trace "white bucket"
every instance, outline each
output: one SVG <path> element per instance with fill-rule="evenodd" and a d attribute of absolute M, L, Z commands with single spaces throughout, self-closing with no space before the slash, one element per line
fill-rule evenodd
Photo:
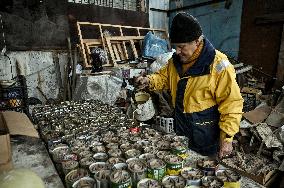
<path fill-rule="evenodd" d="M 143 92 L 139 92 L 135 94 L 135 99 L 136 103 L 135 104 L 133 100 L 132 102 L 132 106 L 134 110 L 133 114 L 136 120 L 137 119 L 139 121 L 145 121 L 149 120 L 154 117 L 155 113 L 155 109 L 151 98 L 150 94 Z"/>

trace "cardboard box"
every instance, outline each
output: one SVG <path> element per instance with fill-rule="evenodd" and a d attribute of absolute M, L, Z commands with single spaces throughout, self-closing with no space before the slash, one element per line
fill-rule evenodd
<path fill-rule="evenodd" d="M 277 174 L 277 171 L 275 170 L 273 170 L 264 174 L 258 175 L 249 174 L 249 173 L 232 167 L 222 162 L 220 162 L 220 164 L 238 173 L 243 176 L 247 177 L 253 180 L 258 183 L 267 187 L 271 180 L 273 180 Z"/>
<path fill-rule="evenodd" d="M 26 115 L 27 114 L 11 111 L 7 111 L 0 113 L 0 147 L 1 145 L 0 152 L 0 173 L 3 171 L 9 170 L 13 168 L 12 161 L 12 154 L 10 140 L 10 136 L 15 135 L 21 135 L 39 138 L 39 137 L 38 133 L 29 119 Z"/>

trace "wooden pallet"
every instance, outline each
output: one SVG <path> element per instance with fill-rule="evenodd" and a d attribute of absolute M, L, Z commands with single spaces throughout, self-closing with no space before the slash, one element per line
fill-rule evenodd
<path fill-rule="evenodd" d="M 80 44 L 79 43 L 81 53 L 83 57 L 85 67 L 91 67 L 91 62 L 89 56 L 91 47 L 100 47 L 110 54 L 111 61 L 108 60 L 106 66 L 113 66 L 117 61 L 121 60 L 125 60 L 129 58 L 126 47 L 126 43 L 130 43 L 131 48 L 135 58 L 139 56 L 135 47 L 135 42 L 141 42 L 148 31 L 152 31 L 155 34 L 165 39 L 168 39 L 168 34 L 166 30 L 160 29 L 148 28 L 128 26 L 118 25 L 106 24 L 87 22 L 77 22 L 78 33 Z M 82 34 L 82 27 L 89 26 L 96 27 L 99 31 L 99 38 L 95 39 L 85 39 Z M 104 36 L 103 30 L 106 28 L 118 29 L 119 36 Z M 136 36 L 125 36 L 128 30 L 136 30 Z M 114 38 L 116 37 L 127 37 L 125 38 Z M 105 39 L 108 38 L 108 41 Z"/>
<path fill-rule="evenodd" d="M 131 55 L 129 54 L 130 52 L 129 53 L 126 46 L 127 42 L 129 45 L 134 58 L 138 58 L 138 55 L 137 50 L 135 44 L 137 41 L 139 45 L 140 43 L 138 42 L 144 39 L 144 36 L 117 36 L 119 37 L 113 36 L 115 37 L 105 37 L 107 47 L 110 54 L 111 60 L 111 61 L 115 66 L 116 64 L 117 63 L 115 62 L 128 60 Z M 140 49 L 142 48 L 140 45 Z"/>

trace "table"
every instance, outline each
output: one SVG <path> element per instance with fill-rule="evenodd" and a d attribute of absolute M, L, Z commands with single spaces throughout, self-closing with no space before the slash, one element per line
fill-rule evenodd
<path fill-rule="evenodd" d="M 55 168 L 53 163 L 43 142 L 41 139 L 24 136 L 11 137 L 12 157 L 14 168 L 26 168 L 32 170 L 40 176 L 44 182 L 46 188 L 65 188 Z"/>

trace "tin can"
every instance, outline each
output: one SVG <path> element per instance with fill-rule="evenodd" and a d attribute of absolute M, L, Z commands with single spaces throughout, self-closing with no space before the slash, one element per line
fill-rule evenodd
<path fill-rule="evenodd" d="M 112 166 L 112 170 L 127 170 L 128 166 L 127 164 L 122 162 L 123 163 L 117 163 Z"/>
<path fill-rule="evenodd" d="M 199 186 L 201 185 L 201 179 L 203 176 L 203 172 L 201 170 L 189 167 L 188 167 L 181 169 L 181 175 L 186 181 L 186 185 L 188 186 L 192 185 Z"/>
<path fill-rule="evenodd" d="M 179 142 L 183 144 L 184 146 L 188 146 L 189 142 L 189 139 L 185 136 L 176 136 L 172 139 L 176 142 Z"/>
<path fill-rule="evenodd" d="M 202 186 L 207 187 L 212 187 L 214 186 L 216 188 L 220 188 L 225 184 L 215 176 L 204 176 L 203 178 L 202 176 L 201 182 Z"/>
<path fill-rule="evenodd" d="M 128 164 L 134 161 L 142 161 L 138 158 L 135 157 L 131 158 L 130 158 L 126 160 L 127 165 Z"/>
<path fill-rule="evenodd" d="M 110 186 L 110 182 L 109 180 L 111 172 L 110 170 L 100 170 L 96 172 L 94 176 L 94 177 L 96 181 L 96 188 L 109 188 Z"/>
<path fill-rule="evenodd" d="M 150 153 L 143 153 L 145 154 L 141 154 L 139 157 L 139 159 L 144 160 L 146 162 L 149 160 L 156 158 L 156 156 L 154 154 Z"/>
<path fill-rule="evenodd" d="M 113 149 L 119 149 L 119 145 L 116 143 L 108 143 L 106 146 L 106 147 L 108 150 Z"/>
<path fill-rule="evenodd" d="M 121 157 L 122 155 L 122 151 L 119 149 L 111 149 L 108 151 L 108 155 L 111 157 Z"/>
<path fill-rule="evenodd" d="M 189 156 L 187 150 L 188 152 L 188 148 L 182 144 L 180 143 L 175 142 L 171 144 L 171 150 L 172 154 L 182 157 L 184 159 L 188 157 Z"/>
<path fill-rule="evenodd" d="M 208 158 L 204 158 L 206 159 L 201 159 L 197 161 L 197 167 L 203 171 L 205 176 L 214 176 L 215 174 L 216 169 L 217 171 L 218 166 L 218 162 L 215 160 L 210 159 Z"/>
<path fill-rule="evenodd" d="M 89 166 L 89 169 L 92 174 L 96 174 L 97 171 L 104 170 L 110 170 L 110 164 L 109 164 L 105 162 L 96 162 L 92 164 Z"/>
<path fill-rule="evenodd" d="M 127 143 L 120 145 L 120 149 L 124 152 L 129 151 L 127 150 L 133 149 L 133 148 L 132 144 L 128 143 Z"/>
<path fill-rule="evenodd" d="M 166 155 L 164 159 L 166 163 L 166 174 L 169 175 L 179 175 L 181 170 L 183 167 L 183 158 L 179 157 L 181 156 L 171 155 Z"/>
<path fill-rule="evenodd" d="M 140 156 L 141 152 L 139 150 L 135 149 L 131 149 L 125 152 L 125 156 L 127 159 L 132 158 L 138 158 Z"/>
<path fill-rule="evenodd" d="M 88 158 L 92 156 L 94 154 L 90 151 L 88 150 L 84 150 L 79 153 L 79 157 L 80 159 L 84 158 Z"/>
<path fill-rule="evenodd" d="M 171 151 L 158 151 L 156 155 L 158 158 L 163 160 L 165 156 L 172 154 L 169 152 Z"/>
<path fill-rule="evenodd" d="M 106 148 L 102 145 L 96 145 L 92 147 L 92 151 L 95 153 L 105 153 L 106 152 Z"/>
<path fill-rule="evenodd" d="M 90 177 L 84 177 L 80 179 L 75 182 L 72 186 L 72 188 L 94 188 L 95 183 L 96 183 L 94 179 Z"/>
<path fill-rule="evenodd" d="M 77 167 L 78 169 L 79 163 L 76 161 L 71 160 L 67 161 L 63 161 L 62 164 L 62 168 L 64 175 L 66 175 L 71 171 L 76 169 Z"/>
<path fill-rule="evenodd" d="M 108 159 L 107 162 L 112 165 L 119 163 L 125 163 L 125 159 L 123 158 L 112 157 Z"/>
<path fill-rule="evenodd" d="M 88 171 L 85 169 L 79 169 L 81 168 L 70 171 L 65 177 L 65 180 L 67 188 L 72 188 L 72 186 L 75 182 L 81 178 L 82 178 L 89 175 Z"/>
<path fill-rule="evenodd" d="M 184 188 L 185 186 L 185 180 L 180 176 L 165 176 L 162 180 L 162 184 L 164 188 L 173 188 L 171 187 L 180 188 Z"/>
<path fill-rule="evenodd" d="M 132 183 L 130 174 L 127 171 L 123 170 L 116 170 L 112 172 L 110 176 L 111 187 L 114 188 L 130 188 L 132 187 Z"/>
<path fill-rule="evenodd" d="M 52 153 L 53 160 L 57 163 L 60 163 L 63 159 L 64 161 L 64 156 L 68 154 L 69 154 L 70 150 L 68 146 L 61 146 L 54 148 L 51 153 Z"/>
<path fill-rule="evenodd" d="M 138 182 L 142 179 L 146 178 L 147 176 L 147 168 L 146 164 L 141 161 L 133 161 L 128 164 L 128 168 L 131 173 L 131 177 L 132 179 L 133 185 L 137 185 Z"/>
<path fill-rule="evenodd" d="M 83 168 L 88 169 L 89 171 L 89 166 L 93 163 L 95 163 L 95 160 L 91 157 L 87 158 L 84 158 L 79 161 L 80 167 Z"/>
<path fill-rule="evenodd" d="M 164 176 L 165 176 L 166 172 L 166 166 L 165 162 L 159 159 L 152 159 L 148 161 L 147 164 L 148 169 L 147 170 L 147 177 L 153 179 L 160 181 L 161 181 Z"/>
<path fill-rule="evenodd" d="M 96 160 L 94 161 L 102 162 L 106 162 L 108 159 L 108 155 L 105 153 L 97 153 L 93 155 L 93 158 Z"/>
<path fill-rule="evenodd" d="M 146 178 L 141 180 L 137 183 L 137 188 L 162 188 L 162 187 L 158 181 L 153 179 Z"/>
<path fill-rule="evenodd" d="M 225 169 L 227 170 L 217 170 L 216 173 L 215 172 L 217 178 L 224 182 L 224 188 L 240 188 L 241 184 L 240 186 L 241 176 L 239 174 L 233 171 L 229 170 Z"/>
<path fill-rule="evenodd" d="M 157 147 L 155 146 L 148 146 L 144 148 L 144 152 L 147 153 L 151 153 L 157 155 L 155 154 L 159 151 Z"/>

